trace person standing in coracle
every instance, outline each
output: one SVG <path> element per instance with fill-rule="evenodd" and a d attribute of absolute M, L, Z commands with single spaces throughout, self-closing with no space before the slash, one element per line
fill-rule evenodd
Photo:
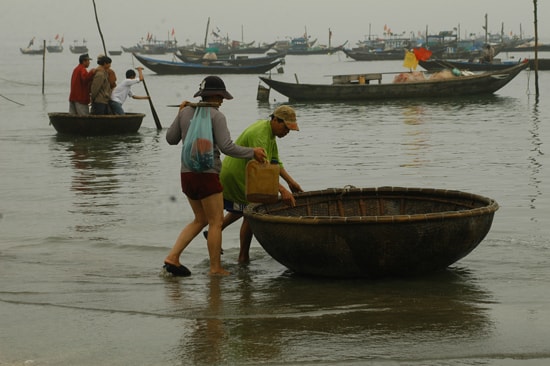
<path fill-rule="evenodd" d="M 90 100 L 90 86 L 96 70 L 94 69 L 89 71 L 87 70 L 90 64 L 90 58 L 88 54 L 83 54 L 79 56 L 79 64 L 74 69 L 71 78 L 71 86 L 69 98 L 69 113 L 80 115 L 88 115 L 90 112 L 89 108 Z"/>
<path fill-rule="evenodd" d="M 124 109 L 121 107 L 128 97 L 135 99 L 149 99 L 149 96 L 140 96 L 134 95 L 131 89 L 132 86 L 142 81 L 143 81 L 143 67 L 137 67 L 139 75 L 139 79 L 136 79 L 136 74 L 134 70 L 130 69 L 126 71 L 126 79 L 119 84 L 112 90 L 111 97 L 109 103 L 111 109 L 114 114 L 122 115 L 125 114 Z"/>
<path fill-rule="evenodd" d="M 105 56 L 98 60 L 99 65 L 97 68 L 91 84 L 91 99 L 92 103 L 91 110 L 91 114 L 102 115 L 110 114 L 109 102 L 111 95 L 111 87 L 108 70 L 111 66 L 112 60 L 107 56 Z"/>

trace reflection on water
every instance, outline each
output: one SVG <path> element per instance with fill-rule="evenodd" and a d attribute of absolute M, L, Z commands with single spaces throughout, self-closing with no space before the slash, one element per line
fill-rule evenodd
<path fill-rule="evenodd" d="M 169 281 L 166 286 L 177 318 L 196 320 L 191 333 L 185 331 L 178 349 L 174 351 L 181 362 L 198 365 L 272 362 L 337 361 L 374 358 L 402 346 L 403 357 L 414 358 L 415 352 L 406 347 L 422 347 L 433 348 L 438 339 L 467 340 L 486 337 L 491 330 L 492 324 L 483 305 L 492 302 L 490 294 L 476 284 L 477 280 L 466 271 L 456 268 L 434 276 L 405 280 L 393 280 L 381 281 L 313 279 L 290 274 L 262 279 L 261 274 L 243 269 L 237 274 L 238 280 L 214 277 L 204 286 L 183 281 Z M 442 351 L 432 350 L 435 358 Z"/>
<path fill-rule="evenodd" d="M 402 144 L 406 153 L 412 160 L 408 163 L 401 164 L 402 167 L 414 167 L 423 166 L 430 161 L 425 157 L 429 154 L 426 150 L 430 147 L 429 136 L 424 125 L 424 120 L 425 108 L 421 105 L 403 107 L 403 121 L 406 125 L 405 136 L 406 140 L 403 141 Z"/>
<path fill-rule="evenodd" d="M 139 153 L 143 146 L 143 136 L 137 135 L 97 137 L 77 137 L 58 135 L 52 140 L 53 148 L 60 153 L 53 164 L 63 164 L 69 161 L 72 168 L 72 176 L 70 189 L 75 192 L 75 198 L 73 202 L 73 208 L 70 213 L 83 216 L 74 229 L 79 232 L 99 232 L 107 226 L 117 225 L 125 221 L 122 215 L 116 215 L 116 208 L 123 199 L 114 197 L 120 194 L 123 187 L 123 182 L 131 172 L 127 168 L 131 163 L 135 154 Z"/>
<path fill-rule="evenodd" d="M 540 162 L 540 158 L 543 154 L 541 150 L 542 142 L 539 135 L 539 129 L 540 121 L 539 106 L 538 101 L 533 104 L 533 109 L 531 121 L 532 126 L 529 131 L 531 136 L 531 140 L 532 148 L 529 155 L 529 168 L 530 174 L 529 185 L 534 189 L 534 193 L 531 195 L 530 202 L 530 208 L 534 209 L 536 208 L 535 201 L 541 195 L 540 182 L 541 184 L 540 173 L 542 169 L 542 165 Z"/>

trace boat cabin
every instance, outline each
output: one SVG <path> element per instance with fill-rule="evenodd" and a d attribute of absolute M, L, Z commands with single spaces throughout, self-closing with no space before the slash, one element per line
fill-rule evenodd
<path fill-rule="evenodd" d="M 338 75 L 333 75 L 332 80 L 333 78 L 332 84 L 340 84 L 338 85 L 345 84 L 370 84 L 370 81 L 377 80 L 380 85 L 382 78 L 382 73 L 367 73 L 365 74 L 360 74 Z"/>

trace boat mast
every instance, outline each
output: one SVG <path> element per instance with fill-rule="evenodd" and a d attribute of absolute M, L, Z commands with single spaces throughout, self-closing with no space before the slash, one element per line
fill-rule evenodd
<path fill-rule="evenodd" d="M 205 36 L 204 43 L 204 47 L 206 50 L 207 46 L 207 42 L 209 27 L 210 21 L 210 17 L 208 17 L 208 19 L 207 23 Z"/>
<path fill-rule="evenodd" d="M 483 27 L 485 31 L 485 44 L 489 43 L 488 42 L 488 16 L 486 12 L 485 17 L 485 26 Z"/>

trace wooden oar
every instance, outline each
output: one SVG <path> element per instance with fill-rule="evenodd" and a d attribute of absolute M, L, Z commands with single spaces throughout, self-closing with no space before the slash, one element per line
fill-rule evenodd
<path fill-rule="evenodd" d="M 162 128 L 162 124 L 161 126 L 160 120 L 155 109 L 151 98 L 149 93 L 144 77 L 142 81 L 146 94 L 147 94 L 149 103 L 154 120 L 155 123 L 158 130 L 161 130 Z"/>

